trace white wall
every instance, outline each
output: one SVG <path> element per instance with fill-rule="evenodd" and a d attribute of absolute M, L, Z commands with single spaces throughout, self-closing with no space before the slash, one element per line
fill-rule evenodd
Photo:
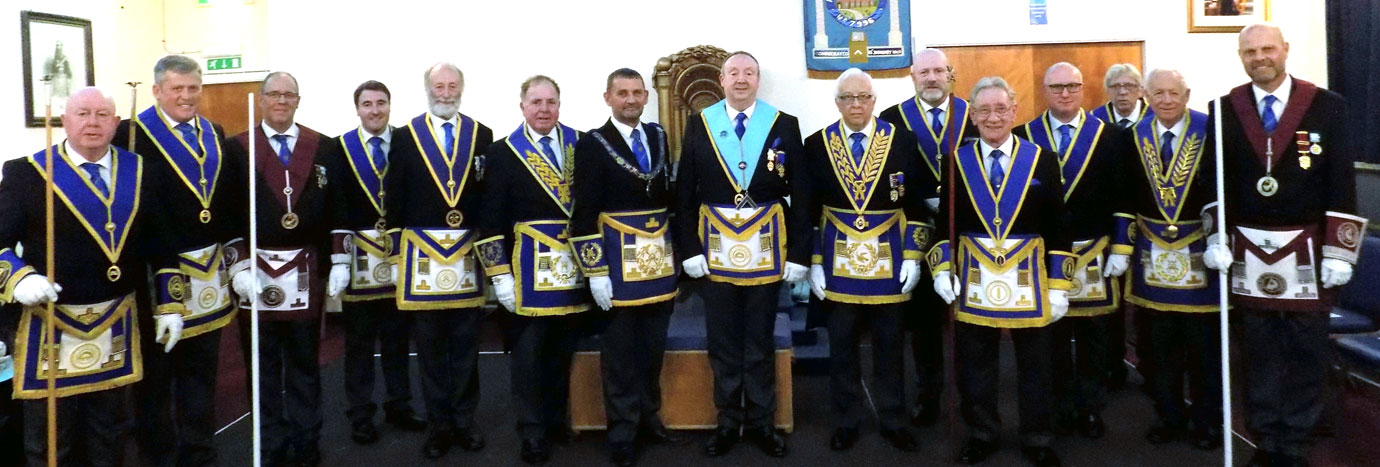
<path fill-rule="evenodd" d="M 393 90 L 393 124 L 399 125 L 425 110 L 421 71 L 437 60 L 455 61 L 467 74 L 461 110 L 506 135 L 522 121 L 516 97 L 521 80 L 535 73 L 548 74 L 560 83 L 563 93 L 563 122 L 581 130 L 601 125 L 608 111 L 601 98 L 607 72 L 624 65 L 641 71 L 649 80 L 655 60 L 688 46 L 702 44 L 751 51 L 763 64 L 762 98 L 799 117 L 805 134 L 838 118 L 831 100 L 833 81 L 807 80 L 803 54 L 802 2 L 793 0 L 607 0 L 601 1 L 535 0 L 518 3 L 517 9 L 490 3 L 419 0 L 343 1 L 216 0 L 213 7 L 194 7 L 191 0 L 168 0 L 169 50 L 196 56 L 233 51 L 244 54 L 246 73 L 208 77 L 208 82 L 258 79 L 264 70 L 287 70 L 298 76 L 303 96 L 298 121 L 334 135 L 357 124 L 350 97 L 357 84 L 368 79 L 382 80 Z M 1203 110 L 1208 100 L 1247 80 L 1237 60 L 1235 34 L 1187 34 L 1183 0 L 1049 0 L 1049 25 L 1029 26 L 1026 2 L 1015 0 L 970 0 L 963 2 L 912 1 L 913 34 L 920 44 L 947 45 L 1122 40 L 1145 40 L 1147 67 L 1179 67 L 1195 91 L 1192 106 Z M 10 11 L 29 9 L 91 18 L 95 24 L 97 84 L 116 92 L 123 116 L 129 100 L 125 80 L 143 80 L 140 108 L 152 101 L 148 94 L 151 64 L 163 54 L 161 0 L 62 0 L 20 0 Z M 1327 84 L 1323 0 L 1272 1 L 1272 18 L 1282 26 L 1291 45 L 1290 71 L 1298 77 Z M 21 156 L 42 146 L 42 130 L 23 130 L 20 74 L 16 71 L 0 77 L 10 92 L 0 96 L 0 108 L 13 109 L 0 122 L 23 143 L 19 154 L 5 153 L 0 159 Z M 914 93 L 908 78 L 877 80 L 878 110 Z M 0 49 L 0 61 L 19 64 L 17 21 L 0 21 L 0 35 L 13 43 Z M 644 118 L 657 120 L 654 94 Z"/>

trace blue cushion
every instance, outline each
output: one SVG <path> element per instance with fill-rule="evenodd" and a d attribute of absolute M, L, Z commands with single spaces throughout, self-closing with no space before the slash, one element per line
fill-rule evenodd
<path fill-rule="evenodd" d="M 1336 344 L 1339 350 L 1344 354 L 1350 357 L 1358 360 L 1368 365 L 1380 367 L 1380 336 L 1368 335 L 1362 336 L 1347 336 L 1336 339 Z"/>
<path fill-rule="evenodd" d="M 1364 314 L 1341 307 L 1334 307 L 1330 315 L 1330 321 L 1329 326 L 1331 334 L 1354 334 L 1374 332 L 1379 329 L 1374 321 L 1369 317 Z"/>
<path fill-rule="evenodd" d="M 1380 286 L 1380 237 L 1366 235 L 1364 239 L 1358 262 L 1353 272 L 1353 277 L 1341 290 L 1339 300 L 1341 306 L 1367 316 L 1374 320 L 1380 320 L 1380 296 L 1372 287 Z"/>

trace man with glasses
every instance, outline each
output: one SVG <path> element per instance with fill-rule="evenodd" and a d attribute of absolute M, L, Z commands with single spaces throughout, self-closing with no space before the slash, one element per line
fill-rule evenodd
<path fill-rule="evenodd" d="M 1147 115 L 1153 113 L 1153 109 L 1145 103 L 1142 86 L 1142 75 L 1134 65 L 1129 63 L 1113 64 L 1107 71 L 1104 78 L 1104 86 L 1109 99 L 1107 103 L 1092 110 L 1088 113 L 1106 123 L 1113 124 L 1122 129 L 1127 129 Z"/>
<path fill-rule="evenodd" d="M 242 158 L 227 154 L 224 129 L 198 114 L 202 88 L 202 70 L 194 59 L 170 54 L 155 63 L 153 91 L 156 103 L 118 127 L 113 144 L 128 146 L 130 131 L 135 133 L 134 151 L 143 156 L 146 172 L 163 180 L 178 181 L 174 189 L 161 193 L 164 213 L 171 221 L 162 234 L 173 255 L 156 262 L 156 320 L 141 320 L 142 331 L 156 336 L 169 320 L 181 323 L 182 332 L 175 348 L 152 339 L 143 339 L 144 379 L 138 385 L 134 413 L 141 429 L 135 431 L 142 460 L 149 466 L 214 464 L 217 454 L 212 438 L 216 429 L 214 411 L 221 328 L 234 318 L 227 270 L 235 260 L 225 261 L 228 253 L 243 249 L 247 231 L 244 208 L 247 182 Z"/>
<path fill-rule="evenodd" d="M 912 175 L 934 180 L 935 191 L 911 195 L 923 197 L 930 211 L 913 220 L 933 225 L 932 214 L 937 211 L 939 202 L 937 181 L 943 179 L 945 161 L 956 147 L 976 139 L 977 131 L 969 117 L 969 102 L 951 93 L 955 75 L 944 52 L 937 49 L 925 49 L 916 53 L 911 72 L 917 95 L 881 112 L 879 118 L 912 135 L 923 161 L 922 168 L 927 169 Z M 902 318 L 912 335 L 911 349 L 916 371 L 917 398 L 909 422 L 918 427 L 932 425 L 938 418 L 939 402 L 944 386 L 943 328 L 946 318 L 941 301 L 929 290 L 924 289 L 912 294 Z M 932 279 L 926 269 L 922 281 L 929 283 Z"/>
<path fill-rule="evenodd" d="M 1018 373 L 1019 414 L 1023 456 L 1038 466 L 1058 466 L 1059 458 L 1051 448 L 1050 418 L 1053 404 L 1051 370 L 1051 333 L 1048 325 L 1068 312 L 1067 292 L 1074 267 L 1067 230 L 1057 155 L 1010 133 L 1016 113 L 1016 94 L 1001 77 L 984 77 L 975 86 L 971 101 L 980 141 L 957 148 L 953 156 L 954 178 L 942 186 L 936 234 L 939 241 L 928 253 L 927 260 L 933 272 L 935 292 L 947 303 L 955 303 L 954 352 L 964 419 L 971 431 L 956 461 L 968 465 L 981 463 L 996 451 L 1001 431 L 998 403 L 999 352 L 1002 330 L 1008 330 L 1014 343 Z"/>
<path fill-rule="evenodd" d="M 352 242 L 350 232 L 342 228 L 345 204 L 339 187 L 345 180 L 329 154 L 330 139 L 294 121 L 301 98 L 296 78 L 282 71 L 269 73 L 261 85 L 259 102 L 262 123 L 235 137 L 231 143 L 236 154 L 248 154 L 250 131 L 255 131 L 256 205 L 251 207 L 257 219 L 258 251 L 235 251 L 239 260 L 232 265 L 233 285 L 241 310 L 250 310 L 250 300 L 258 300 L 260 373 L 259 379 L 262 439 L 262 454 L 266 465 L 278 465 L 291 460 L 300 465 L 320 465 L 321 395 L 318 355 L 322 307 L 327 295 L 338 296 L 349 282 L 349 265 Z M 249 261 L 257 261 L 257 275 L 250 271 Z"/>
<path fill-rule="evenodd" d="M 1089 116 L 1081 107 L 1083 81 L 1081 71 L 1067 62 L 1053 64 L 1045 73 L 1043 97 L 1049 108 L 1035 119 L 1016 129 L 1015 134 L 1042 147 L 1060 165 L 1065 207 L 1070 216 L 1068 227 L 1071 231 L 1072 251 L 1076 258 L 1074 270 L 1068 277 L 1072 287 L 1068 295 L 1070 318 L 1052 326 L 1055 392 L 1058 399 L 1055 429 L 1064 432 L 1076 428 L 1083 437 L 1097 439 L 1106 432 L 1100 413 L 1106 404 L 1106 374 L 1110 369 L 1108 343 L 1109 329 L 1120 305 L 1120 281 L 1111 279 L 1125 271 L 1129 261 L 1129 251 L 1108 251 L 1112 232 L 1116 177 L 1119 173 L 1120 129 Z"/>
<path fill-rule="evenodd" d="M 730 54 L 722 65 L 720 83 L 727 97 L 688 119 L 678 169 L 677 250 L 688 256 L 681 264 L 691 278 L 709 277 L 703 289 L 708 350 L 714 380 L 718 427 L 703 448 L 708 456 L 722 456 L 739 441 L 740 430 L 766 454 L 780 458 L 787 454 L 786 439 L 772 426 L 776 410 L 774 329 L 781 282 L 803 281 L 808 269 L 801 264 L 786 261 L 786 249 L 796 235 L 786 221 L 784 198 L 790 194 L 790 178 L 796 176 L 802 151 L 797 119 L 758 99 L 760 68 L 754 56 L 743 51 Z"/>
<path fill-rule="evenodd" d="M 917 443 L 905 425 L 902 307 L 921 278 L 920 260 L 931 233 L 931 226 L 920 221 L 925 217 L 924 198 L 934 191 L 933 179 L 920 176 L 919 155 L 910 133 L 872 116 L 875 103 L 871 76 L 859 69 L 850 67 L 837 78 L 835 102 L 842 118 L 805 139 L 805 161 L 792 182 L 792 221 L 803 238 L 794 241 L 790 251 L 791 262 L 810 262 L 810 287 L 828 314 L 830 357 L 830 390 L 836 429 L 830 441 L 831 450 L 849 450 L 858 439 L 858 428 L 865 415 L 857 339 L 863 322 L 871 326 L 875 384 L 872 392 L 883 438 L 900 451 L 917 451 Z M 810 235 L 815 224 L 819 226 L 818 236 Z"/>
<path fill-rule="evenodd" d="M 428 460 L 443 457 L 454 444 L 466 451 L 479 451 L 486 444 L 473 421 L 479 398 L 478 366 L 478 333 L 485 297 L 472 247 L 475 240 L 484 170 L 482 152 L 492 141 L 492 130 L 458 110 L 464 86 L 463 72 L 453 64 L 441 62 L 423 71 L 428 110 L 398 129 L 389 156 L 389 168 L 385 178 L 385 226 L 391 238 L 397 308 L 412 314 L 428 428 L 422 451 Z"/>

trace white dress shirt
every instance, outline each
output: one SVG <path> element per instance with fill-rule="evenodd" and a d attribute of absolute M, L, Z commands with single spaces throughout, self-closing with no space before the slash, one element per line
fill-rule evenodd
<path fill-rule="evenodd" d="M 293 151 L 299 135 L 300 129 L 294 121 L 287 130 L 281 133 L 278 132 L 265 123 L 260 124 L 268 140 L 276 155 L 281 149 L 278 142 L 274 137 L 279 134 L 287 135 L 286 147 L 289 154 Z"/>
<path fill-rule="evenodd" d="M 620 134 L 630 150 L 633 146 L 632 132 L 634 127 L 626 125 L 621 122 L 616 118 L 612 118 L 611 121 L 615 128 Z M 647 137 L 639 119 L 635 127 L 639 132 L 639 139 L 645 150 L 647 150 L 647 154 L 650 162 L 651 155 L 650 148 L 647 143 Z"/>
<path fill-rule="evenodd" d="M 1139 118 L 1138 117 L 1141 113 L 1141 103 L 1138 98 L 1135 102 L 1135 106 L 1129 115 L 1123 115 L 1118 112 L 1115 106 L 1112 107 L 1113 111 L 1113 116 L 1112 123 L 1119 126 L 1119 122 L 1123 119 L 1129 120 L 1133 123 L 1137 122 Z"/>
<path fill-rule="evenodd" d="M 1292 77 L 1286 74 L 1285 79 L 1278 88 L 1271 92 L 1267 92 L 1258 85 L 1253 84 L 1252 87 L 1254 92 L 1257 114 L 1263 116 L 1264 112 L 1264 100 L 1267 95 L 1273 95 L 1277 99 L 1272 108 L 1277 121 L 1283 117 L 1284 110 L 1291 94 L 1292 88 Z"/>
<path fill-rule="evenodd" d="M 863 136 L 861 143 L 865 152 L 870 146 L 870 141 L 873 134 L 874 123 L 872 118 L 869 118 L 865 127 L 857 131 L 850 129 L 846 123 L 842 123 L 842 129 L 846 132 L 845 137 L 845 143 L 851 150 L 852 144 L 852 134 L 862 134 Z M 853 154 L 857 157 L 861 157 L 861 155 Z"/>
<path fill-rule="evenodd" d="M 108 147 L 106 151 L 95 163 L 100 167 L 99 172 L 108 189 L 113 189 L 110 183 L 111 179 L 113 161 L 112 152 Z M 64 144 L 68 162 L 74 166 L 86 179 L 90 180 L 90 175 L 82 165 L 86 163 L 90 162 L 80 155 L 70 143 L 70 141 L 66 141 Z"/>
<path fill-rule="evenodd" d="M 1080 110 L 1075 114 L 1075 118 L 1071 121 L 1066 122 L 1060 120 L 1051 112 L 1048 113 L 1050 124 L 1050 128 L 1052 132 L 1050 135 L 1052 144 L 1056 146 L 1055 150 L 1062 154 L 1066 148 L 1058 147 L 1061 137 L 1059 131 L 1060 127 L 1066 124 L 1070 126 L 1071 144 L 1073 136 L 1075 137 L 1083 118 L 1083 112 Z"/>
<path fill-rule="evenodd" d="M 726 101 L 725 103 L 725 107 L 731 124 L 736 126 L 737 115 L 740 113 L 746 114 L 746 118 L 744 121 L 745 128 L 751 120 L 755 109 L 755 101 L 745 109 L 735 109 L 731 104 Z"/>
<path fill-rule="evenodd" d="M 1167 129 L 1175 138 L 1171 141 L 1177 146 L 1181 140 L 1185 130 L 1188 115 L 1187 111 L 1182 118 L 1171 127 L 1168 128 L 1164 127 L 1162 121 L 1156 118 L 1155 125 L 1155 133 L 1157 140 L 1162 143 L 1162 135 Z"/>
<path fill-rule="evenodd" d="M 380 137 L 382 141 L 380 146 L 386 156 L 389 152 L 391 147 L 391 141 L 392 129 L 391 125 L 386 125 L 381 134 L 375 134 L 371 133 L 366 129 L 359 127 L 364 136 L 362 141 L 364 146 L 367 150 L 372 150 L 369 140 L 373 137 Z M 372 160 L 373 155 L 372 153 L 369 155 Z M 445 144 L 443 140 L 441 144 Z"/>
<path fill-rule="evenodd" d="M 542 151 L 541 140 L 542 137 L 551 137 L 551 148 L 555 155 L 557 170 L 563 171 L 564 157 L 563 142 L 560 137 L 559 124 L 554 125 L 550 131 L 546 134 L 539 134 L 531 126 L 524 123 L 526 135 L 530 138 L 538 152 Z"/>
<path fill-rule="evenodd" d="M 980 149 L 983 156 L 984 164 L 984 178 L 990 174 L 990 167 L 993 162 L 991 155 L 992 150 L 1000 149 L 1004 154 L 1000 161 L 1004 174 L 1009 174 L 1013 156 L 1015 143 L 1015 138 L 1008 134 L 1006 140 L 1002 143 L 994 147 L 988 144 L 986 140 L 979 139 Z"/>
<path fill-rule="evenodd" d="M 930 114 L 930 110 L 936 108 L 940 109 L 939 118 L 942 126 L 947 124 L 948 109 L 950 100 L 949 96 L 945 96 L 938 106 L 930 106 L 927 102 L 922 99 L 919 100 L 923 118 L 925 119 L 925 126 L 932 127 L 933 116 Z"/>
<path fill-rule="evenodd" d="M 435 140 L 441 149 L 443 155 L 452 149 L 445 147 L 445 130 L 443 126 L 446 123 L 452 123 L 452 135 L 458 142 L 459 136 L 459 123 L 458 114 L 452 115 L 448 119 L 443 119 L 433 114 L 430 114 L 431 129 Z"/>

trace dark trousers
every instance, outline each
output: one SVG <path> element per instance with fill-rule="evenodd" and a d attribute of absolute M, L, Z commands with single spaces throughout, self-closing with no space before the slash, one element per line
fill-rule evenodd
<path fill-rule="evenodd" d="M 1166 311 L 1154 311 L 1143 307 L 1140 313 L 1146 313 L 1153 353 L 1148 356 L 1160 370 L 1151 391 L 1160 425 L 1183 427 L 1191 420 L 1195 428 L 1221 427 L 1222 404 L 1221 391 L 1220 327 L 1218 313 L 1189 313 Z M 1184 402 L 1184 383 L 1188 381 L 1192 403 L 1192 414 L 1187 413 Z"/>
<path fill-rule="evenodd" d="M 901 320 L 902 303 L 866 305 L 850 304 L 826 300 L 822 302 L 829 311 L 828 324 L 830 351 L 830 389 L 836 427 L 856 429 L 866 415 L 858 351 L 859 334 L 863 325 L 870 325 L 872 334 L 873 376 L 876 384 L 871 392 L 882 430 L 894 430 L 900 428 L 905 419 L 904 336 Z"/>
<path fill-rule="evenodd" d="M 1001 423 L 998 410 L 999 372 L 999 353 L 1002 329 L 959 322 L 955 322 L 955 349 L 958 372 L 958 386 L 961 397 L 960 409 L 972 437 L 997 443 L 1001 432 Z M 1054 407 L 1051 372 L 1051 333 L 1048 327 L 1009 329 L 1014 344 L 1018 375 L 1019 429 L 1023 446 L 1038 447 L 1048 446 L 1052 443 L 1051 418 Z"/>
<path fill-rule="evenodd" d="M 718 427 L 728 429 L 736 429 L 746 424 L 748 428 L 771 427 L 776 408 L 775 385 L 775 349 L 773 336 L 780 283 L 746 286 L 707 281 L 701 291 L 704 299 L 708 353 L 714 377 L 714 399 L 718 414 Z"/>
<path fill-rule="evenodd" d="M 125 392 L 123 387 L 58 398 L 57 404 L 57 465 L 62 466 L 121 466 L 124 451 L 118 445 L 116 420 Z M 47 466 L 47 407 L 45 399 L 22 400 L 25 457 L 29 466 Z M 10 459 L 5 462 L 18 460 Z"/>
<path fill-rule="evenodd" d="M 1125 381 L 1128 372 L 1125 361 L 1127 351 L 1126 338 L 1126 326 L 1127 314 L 1122 311 L 1125 307 L 1123 306 L 1109 315 L 1107 347 L 1107 359 L 1108 365 L 1106 377 L 1109 384 Z"/>
<path fill-rule="evenodd" d="M 465 309 L 429 311 L 408 311 L 414 316 L 413 328 L 421 373 L 422 393 L 425 400 L 429 432 L 471 429 L 480 394 L 477 371 L 478 357 L 478 336 L 481 313 L 476 307 Z"/>
<path fill-rule="evenodd" d="M 378 407 L 373 401 L 375 374 L 375 354 L 376 342 L 380 357 L 380 364 L 386 390 L 382 408 L 388 413 L 405 413 L 413 411 L 409 404 L 411 397 L 409 367 L 409 334 L 412 318 L 410 313 L 398 311 L 392 298 L 365 302 L 346 302 L 342 304 L 345 326 L 344 380 L 346 396 L 349 406 L 346 413 L 353 424 L 371 421 Z"/>
<path fill-rule="evenodd" d="M 669 301 L 630 307 L 614 307 L 609 311 L 610 319 L 600 336 L 602 377 L 609 443 L 633 442 L 639 427 L 658 427 L 663 425 L 658 413 L 661 406 L 661 390 L 660 379 L 669 321 L 675 302 Z"/>
<path fill-rule="evenodd" d="M 927 271 L 911 299 L 905 306 L 903 313 L 906 326 L 911 334 L 911 351 L 914 362 L 917 393 L 917 400 L 921 403 L 937 405 L 945 385 L 944 360 L 944 328 L 948 315 L 948 307 L 931 289 L 924 286 L 933 282 Z"/>
<path fill-rule="evenodd" d="M 217 452 L 212 438 L 216 430 L 214 413 L 216 380 L 221 340 L 221 329 L 215 330 L 179 341 L 170 353 L 165 353 L 163 343 L 155 342 L 153 320 L 141 320 L 142 346 L 143 379 L 135 385 L 134 413 L 138 428 L 135 432 L 143 464 L 151 467 L 215 465 Z"/>
<path fill-rule="evenodd" d="M 1244 352 L 1247 357 L 1247 395 L 1248 425 L 1260 449 L 1301 456 L 1306 454 L 1308 437 L 1318 420 L 1323 408 L 1322 395 L 1330 360 L 1328 335 L 1329 317 L 1326 312 L 1287 312 L 1239 309 L 1240 323 L 1244 337 Z"/>
<path fill-rule="evenodd" d="M 263 455 L 266 460 L 280 460 L 290 446 L 299 455 L 318 450 L 322 421 L 320 372 L 318 362 L 321 320 L 317 318 L 308 320 L 279 321 L 259 320 L 260 396 L 260 419 Z"/>
<path fill-rule="evenodd" d="M 1069 416 L 1076 413 L 1100 414 L 1106 404 L 1106 375 L 1111 368 L 1107 356 L 1109 329 L 1114 318 L 1120 318 L 1119 313 L 1092 317 L 1066 317 L 1048 326 L 1052 335 L 1052 374 L 1057 405 L 1057 413 L 1062 416 Z"/>
<path fill-rule="evenodd" d="M 523 439 L 543 439 L 548 430 L 569 429 L 568 399 L 569 395 L 569 371 L 583 316 L 577 313 L 567 315 L 532 317 L 517 315 L 511 316 L 509 329 L 511 348 L 510 377 L 518 434 Z"/>

